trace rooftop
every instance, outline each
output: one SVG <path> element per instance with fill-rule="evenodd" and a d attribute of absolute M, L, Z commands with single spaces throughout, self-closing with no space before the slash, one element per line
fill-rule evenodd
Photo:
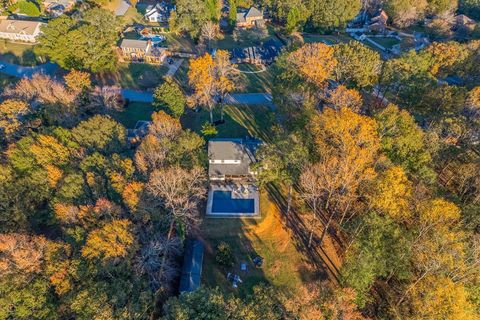
<path fill-rule="evenodd" d="M 13 20 L 0 20 L 0 32 L 5 33 L 14 33 L 16 34 L 21 32 L 27 35 L 34 35 L 37 28 L 38 27 L 43 23 L 35 21 Z"/>
<path fill-rule="evenodd" d="M 146 40 L 141 40 L 127 39 L 123 39 L 120 45 L 121 48 L 134 48 L 138 49 L 147 50 L 149 42 Z"/>
<path fill-rule="evenodd" d="M 210 161 L 209 168 L 209 175 L 212 176 L 237 175 L 250 175 L 250 166 L 255 160 L 255 156 L 254 156 L 256 149 L 260 142 L 261 141 L 256 140 L 232 139 L 211 139 L 208 144 L 208 156 Z M 215 161 L 218 163 L 211 163 Z"/>

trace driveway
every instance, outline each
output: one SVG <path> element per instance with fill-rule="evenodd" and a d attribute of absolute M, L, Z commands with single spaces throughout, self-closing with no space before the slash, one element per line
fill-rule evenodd
<path fill-rule="evenodd" d="M 115 11 L 115 15 L 118 16 L 124 16 L 125 14 L 128 10 L 131 5 L 130 5 L 129 1 L 123 0 L 119 2 L 119 4 Z"/>
<path fill-rule="evenodd" d="M 168 76 L 173 77 L 182 63 L 183 63 L 183 59 L 177 59 L 179 60 L 175 60 L 173 64 L 166 65 L 169 67 L 169 68 L 168 73 L 167 71 L 166 76 Z"/>
<path fill-rule="evenodd" d="M 45 74 L 53 77 L 59 68 L 57 64 L 51 63 L 50 62 L 40 65 L 31 67 L 27 67 L 0 61 L 0 65 L 4 65 L 5 66 L 0 72 L 8 75 L 17 77 L 21 78 L 26 77 L 31 78 L 33 74 L 38 73 Z"/>

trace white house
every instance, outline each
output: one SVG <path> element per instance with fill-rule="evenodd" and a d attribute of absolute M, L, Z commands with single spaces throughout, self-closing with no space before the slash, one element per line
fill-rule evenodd
<path fill-rule="evenodd" d="M 7 39 L 15 41 L 28 42 L 36 43 L 37 36 L 41 34 L 40 28 L 44 23 L 34 21 L 12 20 L 0 20 L 0 38 Z"/>
<path fill-rule="evenodd" d="M 152 22 L 164 23 L 168 22 L 169 16 L 170 18 L 170 13 L 174 8 L 175 7 L 165 2 L 161 2 L 154 5 L 150 5 L 146 8 L 146 12 L 144 16 L 147 21 Z"/>

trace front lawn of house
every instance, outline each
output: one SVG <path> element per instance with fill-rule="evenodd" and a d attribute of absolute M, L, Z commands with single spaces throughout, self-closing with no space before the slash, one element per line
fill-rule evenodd
<path fill-rule="evenodd" d="M 240 76 L 240 82 L 237 92 L 260 93 L 271 93 L 271 86 L 273 78 L 271 66 L 261 67 L 255 65 L 249 64 L 239 64 L 237 68 L 241 71 Z"/>
<path fill-rule="evenodd" d="M 150 90 L 156 88 L 168 71 L 168 67 L 164 65 L 153 65 L 141 63 L 123 63 L 118 66 L 117 71 L 104 73 L 95 75 L 95 82 L 102 85 L 118 85 L 124 88 L 143 90 Z"/>
<path fill-rule="evenodd" d="M 370 39 L 375 42 L 387 49 L 391 49 L 394 46 L 400 43 L 400 42 L 397 38 L 391 37 L 371 37 Z"/>
<path fill-rule="evenodd" d="M 23 65 L 26 66 L 32 66 L 41 63 L 40 59 L 35 55 L 34 50 L 34 45 L 30 44 L 15 43 L 7 41 L 2 39 L 0 42 L 0 60 L 5 62 Z"/>
<path fill-rule="evenodd" d="M 274 122 L 274 113 L 268 107 L 260 105 L 239 105 L 231 106 L 229 105 L 224 107 L 224 117 L 225 123 L 221 124 L 216 127 L 218 131 L 217 137 L 239 138 L 243 138 L 248 135 L 259 138 L 265 141 L 269 141 L 270 131 Z M 200 133 L 203 125 L 209 121 L 209 114 L 205 109 L 197 112 L 190 110 L 181 118 L 183 128 L 189 129 L 198 133 Z M 214 120 L 220 120 L 220 111 L 217 107 L 214 112 Z"/>
<path fill-rule="evenodd" d="M 114 113 L 113 117 L 119 122 L 129 129 L 133 129 L 138 121 L 151 121 L 151 114 L 155 111 L 152 105 L 147 103 L 131 102 L 125 107 L 123 112 L 118 112 Z"/>
<path fill-rule="evenodd" d="M 261 28 L 241 29 L 235 30 L 231 33 L 224 34 L 224 38 L 219 40 L 211 42 L 211 47 L 214 48 L 225 50 L 236 48 L 242 48 L 260 45 L 263 42 L 265 42 L 274 37 L 275 37 L 275 32 L 272 26 L 268 26 L 265 28 Z"/>

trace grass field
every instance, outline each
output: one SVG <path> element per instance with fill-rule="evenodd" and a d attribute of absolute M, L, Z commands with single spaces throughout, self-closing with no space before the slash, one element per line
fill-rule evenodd
<path fill-rule="evenodd" d="M 401 42 L 397 39 L 392 37 L 372 37 L 370 39 L 379 44 L 385 48 L 390 49 L 395 45 L 400 43 Z"/>
<path fill-rule="evenodd" d="M 116 112 L 113 116 L 117 121 L 121 123 L 127 128 L 132 129 L 135 125 L 137 121 L 141 120 L 150 121 L 151 119 L 151 114 L 155 111 L 151 104 L 135 102 L 130 102 L 125 108 L 123 112 Z"/>
<path fill-rule="evenodd" d="M 297 249 L 289 233 L 282 223 L 280 211 L 270 198 L 266 191 L 262 191 L 260 198 L 260 210 L 262 215 L 261 219 L 251 219 L 237 218 L 233 219 L 211 218 L 205 218 L 201 227 L 201 233 L 206 243 L 206 252 L 204 258 L 202 281 L 207 286 L 219 286 L 224 292 L 237 292 L 241 295 L 249 294 L 253 286 L 261 282 L 269 283 L 277 287 L 286 289 L 291 292 L 295 292 L 301 287 L 302 283 L 313 276 L 307 263 L 303 256 Z M 215 262 L 215 248 L 222 240 L 230 245 L 236 261 L 233 268 L 225 269 Z M 238 289 L 233 289 L 226 277 L 227 272 L 238 274 L 243 280 Z M 264 257 L 264 264 L 262 268 L 255 268 L 251 260 L 256 256 Z M 239 265 L 243 262 L 247 263 L 247 272 L 241 271 Z"/>
<path fill-rule="evenodd" d="M 140 63 L 132 63 L 128 64 L 124 63 L 119 65 L 117 71 L 104 73 L 95 75 L 95 82 L 104 85 L 118 85 L 124 88 L 136 89 L 140 90 L 151 89 L 155 88 L 161 81 L 168 70 L 168 67 L 163 65 L 158 66 Z"/>
<path fill-rule="evenodd" d="M 345 43 L 350 41 L 353 40 L 350 36 L 342 34 L 334 35 L 329 35 L 311 34 L 306 33 L 302 34 L 303 37 L 303 41 L 306 43 L 311 43 L 322 42 L 329 45 L 332 45 L 340 43 Z"/>
<path fill-rule="evenodd" d="M 271 71 L 271 67 L 266 67 L 265 71 L 256 73 L 241 73 L 240 78 L 241 82 L 239 86 L 240 90 L 235 91 L 242 92 L 248 92 L 252 93 L 261 92 L 259 93 L 267 92 L 271 92 L 271 85 L 273 78 Z M 238 70 L 252 72 L 261 71 L 262 69 L 254 65 L 248 64 L 242 64 L 238 65 Z"/>
<path fill-rule="evenodd" d="M 234 138 L 241 138 L 250 135 L 268 141 L 270 140 L 270 132 L 274 119 L 274 113 L 267 107 L 260 105 L 238 105 L 234 106 L 225 106 L 224 111 L 224 117 L 225 123 L 217 126 L 218 133 L 217 137 Z M 199 112 L 190 111 L 181 118 L 182 126 L 198 133 L 201 131 L 202 125 L 209 121 L 209 112 L 202 110 Z M 216 108 L 214 114 L 214 120 L 220 119 L 220 113 L 219 108 Z"/>
<path fill-rule="evenodd" d="M 251 28 L 253 29 L 243 29 L 237 30 L 231 33 L 224 34 L 224 38 L 216 41 L 212 41 L 211 47 L 226 50 L 239 47 L 244 47 L 257 46 L 273 37 L 275 37 L 273 28 L 270 26 L 264 29 Z"/>
<path fill-rule="evenodd" d="M 28 66 L 36 65 L 41 62 L 36 56 L 34 52 L 34 46 L 29 44 L 14 43 L 4 40 L 0 40 L 0 60 L 7 62 L 12 63 Z"/>

